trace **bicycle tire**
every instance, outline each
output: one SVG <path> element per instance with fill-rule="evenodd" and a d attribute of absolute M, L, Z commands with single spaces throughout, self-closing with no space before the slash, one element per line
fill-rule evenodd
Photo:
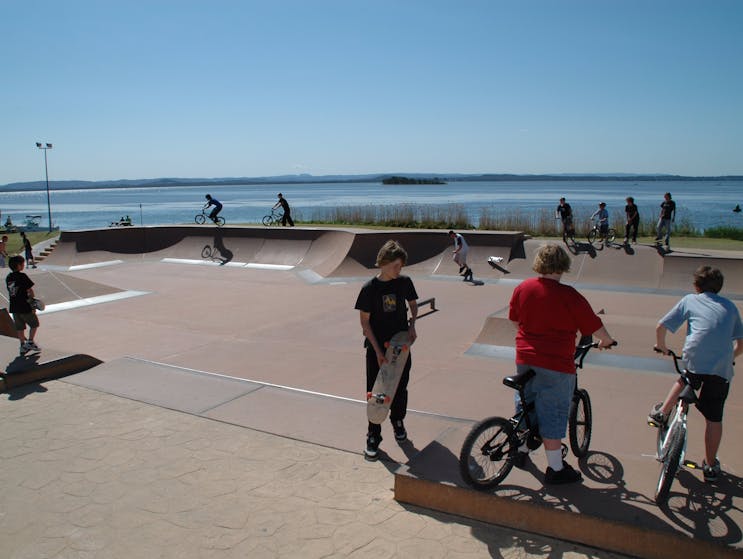
<path fill-rule="evenodd" d="M 579 458 L 585 457 L 588 452 L 590 444 L 592 432 L 592 411 L 590 399 L 588 392 L 584 389 L 578 389 L 574 394 L 571 404 L 568 423 L 570 446 L 574 455 Z"/>
<path fill-rule="evenodd" d="M 663 460 L 656 490 L 655 499 L 656 504 L 661 505 L 666 503 L 669 495 L 670 489 L 676 474 L 679 466 L 685 438 L 686 434 L 682 427 L 678 426 L 671 435 L 672 437 L 668 452 L 664 460 Z"/>
<path fill-rule="evenodd" d="M 596 239 L 597 235 L 597 231 L 596 229 L 592 229 L 588 232 L 587 237 L 589 244 L 593 245 Z"/>
<path fill-rule="evenodd" d="M 207 259 L 211 258 L 212 256 L 212 250 L 211 246 L 207 245 L 205 245 L 201 252 L 201 254 L 202 258 Z"/>
<path fill-rule="evenodd" d="M 195 217 L 195 223 L 201 225 L 205 223 L 206 217 L 204 214 L 197 214 Z"/>
<path fill-rule="evenodd" d="M 270 215 L 265 215 L 262 220 L 262 224 L 267 227 L 273 225 L 273 217 Z"/>
<path fill-rule="evenodd" d="M 513 458 L 519 446 L 518 438 L 513 426 L 509 420 L 499 417 L 489 417 L 475 424 L 465 439 L 460 452 L 459 463 L 460 475 L 465 482 L 476 489 L 485 490 L 496 486 L 507 476 L 513 466 Z"/>
<path fill-rule="evenodd" d="M 223 226 L 226 222 L 224 218 L 220 216 L 217 216 L 215 220 L 216 225 L 219 227 Z"/>
<path fill-rule="evenodd" d="M 616 237 L 616 233 L 615 229 L 611 228 L 609 228 L 607 232 L 606 241 L 606 242 L 611 243 L 613 243 Z"/>

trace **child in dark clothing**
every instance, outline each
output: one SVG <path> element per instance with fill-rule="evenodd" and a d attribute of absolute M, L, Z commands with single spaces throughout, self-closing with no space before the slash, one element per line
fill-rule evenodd
<path fill-rule="evenodd" d="M 40 351 L 39 347 L 35 344 L 34 340 L 39 323 L 35 310 L 31 303 L 34 299 L 33 282 L 23 271 L 25 264 L 24 258 L 20 256 L 14 256 L 9 259 L 9 266 L 12 271 L 6 278 L 6 284 L 9 295 L 9 311 L 13 316 L 14 323 L 20 343 L 20 354 L 24 355 L 30 351 Z M 28 340 L 25 335 L 26 326 L 30 327 Z"/>
<path fill-rule="evenodd" d="M 386 362 L 384 344 L 400 331 L 407 331 L 411 346 L 416 338 L 415 322 L 418 311 L 417 300 L 418 296 L 411 279 L 400 273 L 407 260 L 407 252 L 395 241 L 390 240 L 383 245 L 377 256 L 376 265 L 380 271 L 376 276 L 364 284 L 358 296 L 355 307 L 360 313 L 360 320 L 365 341 L 366 353 L 366 392 L 371 391 L 381 366 Z M 407 409 L 407 388 L 412 361 L 409 355 L 399 384 L 390 408 L 390 416 L 396 440 L 404 441 L 408 438 L 403 422 Z M 378 456 L 378 448 L 381 441 L 381 425 L 369 422 L 365 455 L 367 460 L 376 460 Z M 407 317 L 406 301 L 410 311 L 410 321 Z"/>

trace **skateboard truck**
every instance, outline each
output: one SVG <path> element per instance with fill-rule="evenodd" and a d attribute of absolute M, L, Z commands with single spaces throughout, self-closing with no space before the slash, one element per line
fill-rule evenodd
<path fill-rule="evenodd" d="M 382 393 L 373 394 L 372 392 L 367 392 L 367 401 L 374 399 L 379 404 L 386 403 L 384 404 L 389 403 L 390 399 L 386 394 Z"/>

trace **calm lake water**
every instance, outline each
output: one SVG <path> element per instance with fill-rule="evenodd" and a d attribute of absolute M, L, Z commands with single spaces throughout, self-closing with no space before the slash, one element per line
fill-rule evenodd
<path fill-rule="evenodd" d="M 600 200 L 606 202 L 611 212 L 623 212 L 626 196 L 633 196 L 640 210 L 641 218 L 656 217 L 664 192 L 671 191 L 678 208 L 678 219 L 687 219 L 696 227 L 702 229 L 719 225 L 743 226 L 743 213 L 732 213 L 735 204 L 743 204 L 743 181 L 516 181 L 512 182 L 452 182 L 446 185 L 386 186 L 376 182 L 264 185 L 198 186 L 158 188 L 124 188 L 56 191 L 51 187 L 52 222 L 65 230 L 86 229 L 104 227 L 128 214 L 135 225 L 190 224 L 204 203 L 204 193 L 210 193 L 224 204 L 223 214 L 228 224 L 258 223 L 276 201 L 276 195 L 280 190 L 290 203 L 294 218 L 311 219 L 323 209 L 341 206 L 398 205 L 404 204 L 436 206 L 461 205 L 475 225 L 483 210 L 498 216 L 506 212 L 553 212 L 561 196 L 565 196 L 578 216 L 591 214 Z M 9 214 L 15 224 L 21 224 L 27 215 L 42 215 L 41 226 L 48 226 L 46 196 L 44 191 L 1 193 L 0 202 L 3 224 Z"/>

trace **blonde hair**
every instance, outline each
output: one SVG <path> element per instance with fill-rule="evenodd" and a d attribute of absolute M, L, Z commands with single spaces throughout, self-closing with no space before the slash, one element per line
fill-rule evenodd
<path fill-rule="evenodd" d="M 375 265 L 378 267 L 392 262 L 398 259 L 398 258 L 402 260 L 402 264 L 405 265 L 407 261 L 407 253 L 397 241 L 392 240 L 388 240 L 381 248 L 378 252 Z"/>
<path fill-rule="evenodd" d="M 571 263 L 570 257 L 562 246 L 555 244 L 549 244 L 540 247 L 535 256 L 532 268 L 536 273 L 544 275 L 551 274 L 561 274 L 569 271 Z"/>

